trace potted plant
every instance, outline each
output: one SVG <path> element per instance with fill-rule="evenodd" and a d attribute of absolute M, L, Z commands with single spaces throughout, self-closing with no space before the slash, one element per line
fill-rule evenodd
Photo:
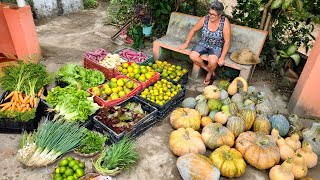
<path fill-rule="evenodd" d="M 138 4 L 136 7 L 135 11 L 136 13 L 136 17 L 140 20 L 142 28 L 143 28 L 143 35 L 148 37 L 149 36 L 150 36 L 152 32 L 153 22 L 151 7 L 147 4 Z"/>

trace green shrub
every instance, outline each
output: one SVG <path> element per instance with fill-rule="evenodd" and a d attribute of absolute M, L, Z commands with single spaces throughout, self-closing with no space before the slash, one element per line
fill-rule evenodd
<path fill-rule="evenodd" d="M 99 4 L 97 0 L 84 0 L 84 8 L 87 9 L 92 9 L 97 8 Z"/>

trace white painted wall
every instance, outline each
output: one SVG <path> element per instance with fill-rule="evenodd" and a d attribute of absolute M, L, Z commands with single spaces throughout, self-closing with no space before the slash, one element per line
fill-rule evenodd
<path fill-rule="evenodd" d="M 37 19 L 38 18 L 47 17 L 56 15 L 67 14 L 73 12 L 79 11 L 79 10 L 83 9 L 83 0 L 33 0 L 34 11 L 35 11 Z"/>

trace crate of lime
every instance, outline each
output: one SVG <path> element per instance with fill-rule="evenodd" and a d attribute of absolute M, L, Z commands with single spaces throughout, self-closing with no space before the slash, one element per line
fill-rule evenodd
<path fill-rule="evenodd" d="M 131 98 L 122 103 L 115 107 L 105 107 L 101 108 L 95 117 L 93 118 L 94 122 L 94 129 L 99 132 L 109 135 L 109 140 L 108 144 L 112 144 L 118 142 L 126 136 L 133 138 L 138 138 L 154 126 L 157 121 L 157 109 L 147 103 L 136 97 L 131 97 Z"/>
<path fill-rule="evenodd" d="M 78 179 L 85 175 L 85 171 L 86 167 L 85 168 L 85 163 L 79 160 L 72 158 L 74 157 L 69 156 L 59 162 L 58 167 L 55 168 L 53 175 L 53 179 L 55 180 L 59 180 L 68 179 L 66 180 L 73 179 L 71 180 Z"/>
<path fill-rule="evenodd" d="M 88 92 L 94 97 L 94 101 L 101 106 L 110 107 L 112 107 L 119 104 L 129 98 L 139 93 L 141 89 L 140 83 L 136 81 L 128 78 L 128 77 L 121 75 L 114 78 L 113 78 L 109 81 L 99 86 L 98 86 L 88 89 Z"/>

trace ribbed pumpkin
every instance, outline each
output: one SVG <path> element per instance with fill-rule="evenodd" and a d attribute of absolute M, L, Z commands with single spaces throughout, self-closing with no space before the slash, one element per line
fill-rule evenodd
<path fill-rule="evenodd" d="M 206 102 L 204 101 L 199 102 L 196 106 L 195 109 L 196 110 L 203 116 L 207 116 L 209 112 L 209 108 Z"/>
<path fill-rule="evenodd" d="M 270 119 L 271 125 L 272 130 L 273 128 L 277 128 L 279 130 L 280 136 L 284 137 L 285 136 L 288 134 L 289 130 L 289 123 L 287 119 L 282 115 L 280 114 L 275 114 L 277 115 L 273 115 Z"/>
<path fill-rule="evenodd" d="M 272 167 L 277 164 L 280 160 L 280 151 L 278 147 L 271 137 L 272 136 L 261 134 L 263 133 L 257 133 L 250 131 L 246 131 L 248 132 L 241 133 L 237 138 L 235 147 L 243 156 L 247 163 L 253 166 L 258 169 L 268 169 Z"/>
<path fill-rule="evenodd" d="M 238 93 L 237 93 L 233 95 L 231 99 L 232 102 L 237 103 L 243 103 L 244 100 L 242 95 Z"/>
<path fill-rule="evenodd" d="M 263 114 L 267 116 L 268 117 L 269 117 L 273 114 L 273 110 L 269 101 L 270 100 L 265 100 L 267 101 L 259 101 L 259 103 L 257 103 L 255 107 L 256 113 L 261 114 Z"/>
<path fill-rule="evenodd" d="M 269 135 L 271 130 L 271 124 L 267 117 L 265 116 L 267 115 L 262 114 L 258 114 L 254 122 L 253 127 L 253 131 L 256 132 L 261 132 L 265 134 L 265 135 Z"/>
<path fill-rule="evenodd" d="M 204 154 L 206 150 L 205 144 L 203 142 L 201 138 L 201 134 L 197 131 L 191 128 L 179 128 L 179 129 L 172 132 L 169 139 L 169 147 L 170 149 L 175 155 L 180 156 L 190 153 Z"/>
<path fill-rule="evenodd" d="M 235 137 L 236 137 L 240 136 L 238 135 L 245 131 L 245 121 L 240 117 L 234 116 L 232 116 L 228 118 L 227 124 L 227 128 L 233 133 Z"/>
<path fill-rule="evenodd" d="M 215 149 L 223 145 L 227 145 L 231 147 L 234 145 L 234 140 L 235 138 L 232 132 L 228 129 L 219 123 L 210 123 L 204 127 L 201 134 L 203 142 L 205 143 L 205 145 L 211 149 Z"/>
<path fill-rule="evenodd" d="M 229 106 L 229 110 L 231 115 L 237 115 L 238 111 L 238 105 L 237 107 L 236 103 L 230 103 Z"/>
<path fill-rule="evenodd" d="M 219 169 L 214 166 L 210 160 L 210 159 L 202 155 L 193 153 L 190 153 L 185 155 L 178 158 L 176 164 L 180 174 L 183 180 L 218 180 L 220 177 L 220 173 Z"/>
<path fill-rule="evenodd" d="M 176 129 L 181 128 L 194 128 L 192 129 L 197 130 L 200 128 L 200 124 L 201 116 L 199 112 L 197 110 L 188 108 L 177 108 L 171 113 L 170 118 L 170 122 L 172 126 Z"/>
<path fill-rule="evenodd" d="M 223 105 L 227 105 L 231 103 L 231 99 L 229 98 L 230 97 L 226 98 L 222 100 L 221 101 Z"/>
<path fill-rule="evenodd" d="M 243 158 L 241 153 L 235 149 L 225 145 L 220 147 L 213 151 L 209 158 L 212 162 L 220 171 L 221 175 L 230 178 L 238 177 L 242 176 L 245 172 L 246 168 L 246 164 Z"/>
<path fill-rule="evenodd" d="M 240 114 L 240 115 L 244 120 L 246 124 L 246 131 L 250 130 L 253 124 L 256 117 L 256 112 L 252 110 L 246 109 L 245 109 L 241 111 Z"/>
<path fill-rule="evenodd" d="M 196 99 L 192 97 L 187 97 L 189 98 L 184 99 L 181 104 L 183 108 L 195 108 L 196 104 L 197 104 Z"/>

